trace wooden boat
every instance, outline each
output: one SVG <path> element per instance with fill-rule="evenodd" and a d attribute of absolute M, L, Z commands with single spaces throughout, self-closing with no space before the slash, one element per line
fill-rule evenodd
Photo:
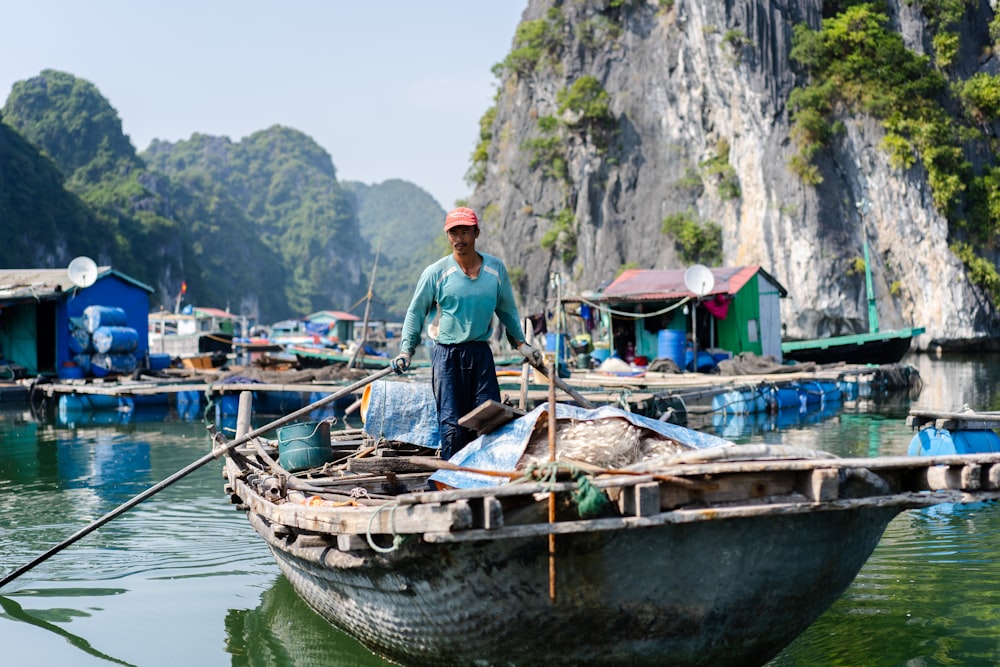
<path fill-rule="evenodd" d="M 880 330 L 878 313 L 872 275 L 868 241 L 864 218 L 871 204 L 865 199 L 856 204 L 861 215 L 866 292 L 868 307 L 868 332 L 820 339 L 782 342 L 781 348 L 784 359 L 800 362 L 833 363 L 842 362 L 856 364 L 897 364 L 910 348 L 912 339 L 926 330 L 922 327 L 884 331 Z"/>
<path fill-rule="evenodd" d="M 842 594 L 870 555 L 890 520 L 903 510 L 944 503 L 1000 499 L 1000 455 L 842 459 L 817 451 L 759 445 L 695 449 L 616 471 L 573 463 L 576 477 L 536 478 L 529 474 L 508 483 L 503 472 L 469 471 L 353 431 L 330 442 L 336 457 L 322 468 L 288 473 L 273 441 L 256 439 L 227 453 L 225 463 L 226 491 L 268 546 L 291 585 L 318 613 L 374 651 L 404 665 L 760 665 L 776 655 Z M 429 489 L 428 468 L 486 480 L 477 488 Z M 585 510 L 583 497 L 604 499 L 601 511 Z M 532 428 L 547 430 L 540 419 Z"/>
<path fill-rule="evenodd" d="M 910 348 L 912 339 L 924 332 L 925 328 L 906 328 L 892 331 L 876 331 L 851 335 L 830 337 L 822 339 L 794 341 L 786 341 L 781 344 L 783 359 L 799 362 L 865 364 L 876 364 L 881 365 L 898 363 Z"/>
<path fill-rule="evenodd" d="M 391 358 L 385 355 L 365 354 L 359 354 L 355 357 L 351 353 L 343 351 L 337 348 L 303 345 L 290 345 L 285 348 L 287 352 L 295 356 L 301 368 L 317 368 L 330 365 L 346 365 L 354 359 L 354 367 L 366 369 L 379 369 L 388 367 L 391 362 Z"/>

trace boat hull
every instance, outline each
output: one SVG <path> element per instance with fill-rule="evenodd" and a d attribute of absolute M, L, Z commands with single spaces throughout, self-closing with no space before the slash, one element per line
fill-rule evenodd
<path fill-rule="evenodd" d="M 923 332 L 922 328 L 879 333 L 834 337 L 809 341 L 795 341 L 782 344 L 782 354 L 784 359 L 799 362 L 864 364 L 893 364 L 899 362 L 910 349 L 912 338 Z"/>
<path fill-rule="evenodd" d="M 625 530 L 557 535 L 555 560 L 555 601 L 549 599 L 549 556 L 546 536 L 447 543 L 408 542 L 390 553 L 340 551 L 326 546 L 298 546 L 275 536 L 266 519 L 251 513 L 251 524 L 268 543 L 279 566 L 301 597 L 323 617 L 353 635 L 374 651 L 406 665 L 682 665 L 745 666 L 765 663 L 812 623 L 849 586 L 900 507 L 872 507 L 676 523 Z"/>

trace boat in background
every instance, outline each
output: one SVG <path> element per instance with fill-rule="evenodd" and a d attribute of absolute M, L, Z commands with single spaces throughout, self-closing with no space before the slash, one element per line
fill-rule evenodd
<path fill-rule="evenodd" d="M 783 359 L 799 362 L 865 364 L 876 364 L 881 365 L 898 363 L 910 349 L 912 340 L 926 330 L 922 327 L 881 332 L 877 330 L 858 334 L 830 337 L 822 339 L 781 342 Z"/>
<path fill-rule="evenodd" d="M 799 362 L 869 364 L 897 364 L 910 348 L 913 338 L 925 332 L 925 328 L 921 327 L 884 331 L 880 331 L 878 312 L 873 285 L 868 242 L 864 219 L 869 206 L 867 200 L 861 200 L 857 205 L 862 220 L 863 251 L 868 309 L 869 332 L 814 339 L 782 342 L 781 347 L 783 359 Z"/>

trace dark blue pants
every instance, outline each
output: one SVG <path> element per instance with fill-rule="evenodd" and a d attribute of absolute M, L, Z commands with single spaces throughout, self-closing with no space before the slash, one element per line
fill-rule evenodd
<path fill-rule="evenodd" d="M 432 386 L 436 402 L 442 446 L 441 455 L 443 459 L 448 459 L 476 437 L 475 431 L 459 427 L 458 420 L 487 400 L 500 401 L 500 392 L 492 352 L 487 342 L 468 342 L 454 345 L 435 344 L 432 353 Z"/>

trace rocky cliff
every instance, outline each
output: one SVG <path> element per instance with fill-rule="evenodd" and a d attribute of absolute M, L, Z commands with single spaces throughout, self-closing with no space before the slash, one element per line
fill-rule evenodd
<path fill-rule="evenodd" d="M 900 166 L 885 149 L 885 123 L 849 108 L 833 109 L 830 120 L 839 130 L 812 160 L 819 177 L 809 181 L 789 167 L 801 149 L 794 136 L 789 96 L 809 81 L 809 73 L 791 58 L 795 24 L 819 30 L 825 17 L 852 3 L 823 3 L 817 0 L 599 0 L 579 1 L 530 0 L 508 59 L 497 68 L 500 84 L 495 107 L 483 117 L 483 136 L 470 175 L 478 184 L 469 203 L 483 214 L 482 249 L 506 258 L 521 294 L 523 309 L 535 312 L 552 303 L 551 273 L 559 273 L 564 293 L 598 289 L 625 267 L 682 268 L 693 261 L 675 235 L 663 232 L 665 218 L 682 219 L 721 229 L 721 265 L 760 265 L 789 290 L 781 308 L 788 338 L 805 338 L 867 331 L 868 322 L 862 245 L 867 238 L 882 331 L 911 325 L 927 327 L 917 346 L 994 349 L 1000 337 L 1000 318 L 989 291 L 970 279 L 968 267 L 950 249 L 956 240 L 974 241 L 938 207 L 921 159 Z M 994 10 L 986 1 L 967 3 L 962 18 L 950 25 L 962 42 L 946 74 L 950 79 L 997 70 L 988 29 Z M 888 25 L 915 54 L 929 53 L 936 24 L 921 2 L 889 0 L 884 7 Z M 1000 257 L 994 244 L 978 242 L 977 255 L 995 268 Z M 978 163 L 996 163 L 992 151 L 978 151 Z M 985 133 L 996 137 L 997 122 L 985 122 Z"/>

